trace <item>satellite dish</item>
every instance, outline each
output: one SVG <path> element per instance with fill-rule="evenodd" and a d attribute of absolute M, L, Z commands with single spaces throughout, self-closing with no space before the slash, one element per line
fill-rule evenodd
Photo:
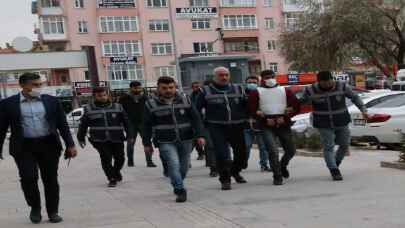
<path fill-rule="evenodd" d="M 18 52 L 26 52 L 31 51 L 33 47 L 33 43 L 32 40 L 26 37 L 18 37 L 13 40 L 12 45 Z"/>

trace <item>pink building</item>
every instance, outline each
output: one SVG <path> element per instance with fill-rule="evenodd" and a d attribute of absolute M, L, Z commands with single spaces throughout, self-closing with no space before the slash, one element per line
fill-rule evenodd
<path fill-rule="evenodd" d="M 247 75 L 256 75 L 263 69 L 272 69 L 280 73 L 288 73 L 288 65 L 279 53 L 277 42 L 279 35 L 284 29 L 293 27 L 296 20 L 295 14 L 303 11 L 296 5 L 295 0 L 37 0 L 33 5 L 33 12 L 39 16 L 39 26 L 37 30 L 40 40 L 49 46 L 51 50 L 79 50 L 84 46 L 95 46 L 98 69 L 100 80 L 109 80 L 113 89 L 127 88 L 130 80 L 143 80 L 149 85 L 155 85 L 156 79 L 160 76 L 175 76 L 176 72 L 175 67 L 174 43 L 176 47 L 178 57 L 202 55 L 207 56 L 217 55 L 222 56 L 249 56 Z M 81 81 L 88 80 L 88 73 L 84 70 L 70 70 L 70 81 Z M 126 61 L 112 57 L 127 57 Z M 175 43 L 172 36 L 173 30 L 175 35 Z"/>

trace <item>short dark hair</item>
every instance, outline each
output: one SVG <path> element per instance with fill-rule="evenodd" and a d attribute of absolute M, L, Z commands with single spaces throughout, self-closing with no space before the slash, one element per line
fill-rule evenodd
<path fill-rule="evenodd" d="M 132 81 L 129 86 L 131 87 L 129 88 L 135 87 L 142 86 L 141 82 L 137 81 Z"/>
<path fill-rule="evenodd" d="M 37 80 L 40 79 L 40 75 L 39 75 L 35 73 L 28 72 L 23 74 L 19 77 L 19 84 L 24 84 L 28 82 L 29 81 Z"/>
<path fill-rule="evenodd" d="M 245 81 L 246 82 L 249 80 L 254 80 L 259 81 L 259 78 L 255 76 L 250 76 L 246 78 Z"/>
<path fill-rule="evenodd" d="M 276 73 L 272 70 L 263 70 L 260 75 L 263 77 L 269 75 L 274 76 L 275 74 Z"/>
<path fill-rule="evenodd" d="M 196 84 L 200 85 L 201 83 L 198 81 L 193 81 L 191 85 L 196 85 Z"/>
<path fill-rule="evenodd" d="M 317 79 L 318 83 L 320 81 L 326 81 L 333 80 L 333 77 L 331 72 L 329 71 L 321 71 L 320 72 L 319 71 L 317 75 Z"/>
<path fill-rule="evenodd" d="M 95 87 L 93 90 L 93 95 L 94 95 L 105 92 L 107 93 L 107 91 L 106 87 Z"/>
<path fill-rule="evenodd" d="M 168 84 L 175 83 L 175 80 L 171 77 L 165 76 L 163 76 L 159 78 L 157 84 L 157 85 L 164 84 Z"/>

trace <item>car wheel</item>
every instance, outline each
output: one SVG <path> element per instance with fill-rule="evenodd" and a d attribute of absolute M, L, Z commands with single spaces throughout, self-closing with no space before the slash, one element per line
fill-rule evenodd
<path fill-rule="evenodd" d="M 399 144 L 380 144 L 385 147 L 389 150 L 399 150 L 401 145 Z"/>

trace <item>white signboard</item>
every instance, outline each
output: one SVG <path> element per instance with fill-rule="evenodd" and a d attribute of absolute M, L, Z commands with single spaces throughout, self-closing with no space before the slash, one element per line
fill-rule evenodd
<path fill-rule="evenodd" d="M 176 8 L 176 17 L 179 18 L 209 18 L 216 17 L 218 16 L 218 12 L 216 7 L 186 7 L 184 8 Z"/>

